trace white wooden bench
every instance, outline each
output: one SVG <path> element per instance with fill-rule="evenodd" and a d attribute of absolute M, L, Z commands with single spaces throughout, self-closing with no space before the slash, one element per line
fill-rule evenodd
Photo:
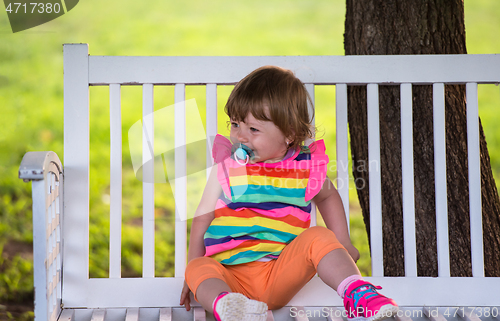
<path fill-rule="evenodd" d="M 405 277 L 383 277 L 380 172 L 377 166 L 370 168 L 370 196 L 372 263 L 372 282 L 384 287 L 383 293 L 395 299 L 403 309 L 397 320 L 420 319 L 441 320 L 457 318 L 461 311 L 446 307 L 465 307 L 464 320 L 494 319 L 498 316 L 500 303 L 500 278 L 484 278 L 479 166 L 478 112 L 477 83 L 500 83 L 500 55 L 380 56 L 227 57 L 139 57 L 89 56 L 87 44 L 64 44 L 64 167 L 54 152 L 28 152 L 20 165 L 20 178 L 32 182 L 33 204 L 35 307 L 35 320 L 195 320 L 212 319 L 199 307 L 188 313 L 178 305 L 186 262 L 186 221 L 175 219 L 175 277 L 161 278 L 154 276 L 154 184 L 143 182 L 144 219 L 143 262 L 143 278 L 121 278 L 121 189 L 122 183 L 120 85 L 135 85 L 143 87 L 143 115 L 153 114 L 153 85 L 175 85 L 175 101 L 185 101 L 185 85 L 206 84 L 207 138 L 217 133 L 217 86 L 235 83 L 251 71 L 262 65 L 277 65 L 294 70 L 314 99 L 314 85 L 336 85 L 337 143 L 337 164 L 348 164 L 347 111 L 347 85 L 368 85 L 368 120 L 370 164 L 379 164 L 378 85 L 401 85 L 402 123 L 404 207 Z M 470 174 L 472 254 L 473 278 L 450 278 L 446 194 L 444 115 L 444 84 L 467 84 L 469 167 Z M 417 277 L 415 229 L 413 203 L 412 84 L 434 84 L 434 122 L 436 165 L 436 195 L 439 278 Z M 109 86 L 111 120 L 110 255 L 109 278 L 89 278 L 89 86 Z M 327 319 L 324 307 L 331 308 L 328 320 L 340 320 L 343 309 L 340 298 L 316 277 L 283 309 L 269 313 L 269 318 L 277 320 L 306 320 L 308 314 L 311 320 Z M 185 146 L 185 116 L 180 106 L 176 111 L 175 146 Z M 185 209 L 187 182 L 180 179 L 176 184 L 175 197 L 178 209 Z M 176 157 L 176 177 L 185 177 L 186 154 L 180 153 Z M 349 192 L 347 184 L 339 189 L 347 213 Z M 348 170 L 338 165 L 338 179 L 348 180 Z M 207 167 L 212 163 L 211 157 L 207 153 Z"/>

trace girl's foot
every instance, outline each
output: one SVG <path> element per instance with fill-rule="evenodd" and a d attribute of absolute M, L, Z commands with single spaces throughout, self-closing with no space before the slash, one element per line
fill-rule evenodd
<path fill-rule="evenodd" d="M 399 309 L 396 303 L 391 299 L 379 294 L 376 290 L 382 288 L 374 286 L 370 283 L 363 280 L 359 280 L 350 284 L 344 296 L 344 306 L 347 313 L 348 320 L 353 321 L 376 321 L 395 316 Z"/>
<path fill-rule="evenodd" d="M 265 321 L 267 318 L 267 313 L 268 307 L 266 303 L 250 299 L 239 293 L 229 293 L 225 292 L 220 294 L 214 302 L 214 316 L 217 321 Z"/>

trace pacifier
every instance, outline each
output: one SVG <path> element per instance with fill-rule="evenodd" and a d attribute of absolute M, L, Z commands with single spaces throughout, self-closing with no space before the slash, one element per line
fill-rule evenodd
<path fill-rule="evenodd" d="M 234 159 L 238 164 L 242 165 L 246 165 L 249 161 L 255 157 L 254 153 L 250 148 L 245 145 L 241 143 L 237 143 L 232 145 L 232 152 Z"/>

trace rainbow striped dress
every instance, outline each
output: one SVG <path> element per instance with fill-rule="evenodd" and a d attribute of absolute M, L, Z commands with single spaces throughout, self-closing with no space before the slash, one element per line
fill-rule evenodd
<path fill-rule="evenodd" d="M 222 187 L 223 192 L 217 202 L 215 212 L 215 217 L 205 234 L 204 239 L 206 250 L 205 256 L 210 256 L 222 264 L 233 265 L 255 261 L 264 258 L 276 259 L 286 245 L 302 232 L 310 226 L 311 199 L 321 190 L 326 174 L 328 161 L 323 140 L 316 141 L 308 147 L 297 150 L 280 162 L 276 163 L 261 163 L 241 165 L 226 153 L 220 153 L 221 146 L 232 145 L 224 136 L 218 135 L 214 141 L 213 156 L 218 165 L 218 179 Z"/>

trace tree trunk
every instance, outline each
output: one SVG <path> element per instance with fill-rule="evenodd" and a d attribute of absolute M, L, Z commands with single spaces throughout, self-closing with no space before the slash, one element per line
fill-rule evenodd
<path fill-rule="evenodd" d="M 448 54 L 466 54 L 463 0 L 423 0 L 419 1 L 391 0 L 347 0 L 344 42 L 346 55 Z M 445 90 L 446 104 L 446 147 L 448 203 L 451 276 L 472 276 L 470 238 L 465 87 L 447 85 Z M 404 276 L 404 266 L 402 203 L 400 107 L 399 86 L 379 86 L 380 112 L 382 199 L 384 257 L 384 274 L 388 276 Z M 413 115 L 414 163 L 417 258 L 418 276 L 437 276 L 436 216 L 435 212 L 432 86 L 413 86 Z M 484 134 L 480 124 L 482 203 L 485 263 L 485 276 L 500 276 L 500 202 L 492 173 Z M 366 166 L 356 166 L 368 162 L 366 87 L 349 86 L 348 90 L 349 108 L 348 112 L 354 175 L 356 181 L 365 182 L 365 188 L 358 188 L 358 195 L 368 235 L 370 231 L 369 216 L 368 172 Z"/>

